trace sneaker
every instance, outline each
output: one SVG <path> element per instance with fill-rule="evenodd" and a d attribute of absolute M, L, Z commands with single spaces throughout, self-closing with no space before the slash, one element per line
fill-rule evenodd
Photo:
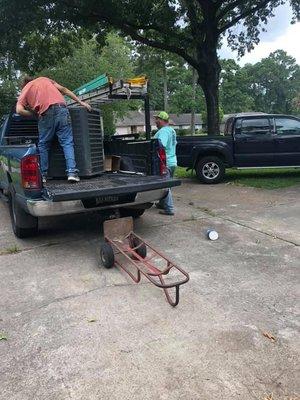
<path fill-rule="evenodd" d="M 46 176 L 42 176 L 42 183 L 45 184 L 47 183 L 47 177 Z"/>
<path fill-rule="evenodd" d="M 159 214 L 164 215 L 170 216 L 174 216 L 174 212 L 169 212 L 165 210 L 163 210 L 159 212 Z"/>
<path fill-rule="evenodd" d="M 68 182 L 75 183 L 75 182 L 79 182 L 80 180 L 80 179 L 77 173 L 70 173 L 68 176 Z"/>

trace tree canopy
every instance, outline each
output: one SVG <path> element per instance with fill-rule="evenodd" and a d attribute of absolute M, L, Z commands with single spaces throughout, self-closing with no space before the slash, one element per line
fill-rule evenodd
<path fill-rule="evenodd" d="M 0 92 L 1 96 L 0 111 L 5 112 L 16 95 L 19 72 L 48 75 L 72 89 L 104 72 L 108 72 L 116 78 L 123 78 L 134 73 L 145 73 L 150 77 L 151 106 L 159 110 L 165 108 L 172 112 L 203 112 L 206 99 L 208 133 L 218 132 L 218 115 L 221 108 L 226 113 L 253 110 L 271 112 L 290 113 L 299 112 L 299 66 L 294 59 L 282 51 L 277 51 L 254 65 L 241 66 L 233 60 L 218 60 L 217 49 L 225 38 L 233 49 L 237 49 L 240 55 L 254 46 L 259 41 L 259 33 L 280 3 L 290 3 L 293 10 L 293 20 L 299 19 L 300 1 L 266 0 L 241 1 L 203 0 L 146 0 L 142 2 L 135 0 L 75 0 L 60 0 L 50 3 L 44 0 L 0 0 Z M 116 33 L 106 35 L 113 29 L 127 39 L 120 38 Z M 196 76 L 199 86 L 192 85 Z M 118 112 L 123 110 L 118 105 Z"/>
<path fill-rule="evenodd" d="M 132 77 L 134 70 L 133 60 L 131 54 L 131 49 L 126 41 L 114 33 L 110 33 L 106 35 L 103 47 L 100 47 L 95 39 L 82 39 L 80 43 L 72 48 L 71 54 L 63 58 L 50 67 L 36 71 L 40 75 L 44 75 L 49 76 L 73 90 L 78 87 L 99 75 L 108 72 L 115 79 L 123 79 Z"/>
<path fill-rule="evenodd" d="M 279 113 L 290 113 L 297 112 L 294 101 L 300 90 L 300 68 L 295 59 L 282 50 L 277 50 L 269 55 L 269 57 L 263 59 L 254 65 L 244 66 L 245 73 L 252 78 L 252 82 L 248 82 L 249 88 L 248 92 L 254 100 L 256 109 L 266 112 Z"/>
<path fill-rule="evenodd" d="M 280 0 L 170 0 L 166 1 L 156 0 L 91 0 L 59 0 L 52 2 L 45 0 L 2 0 L 0 15 L 0 34 L 4 34 L 10 44 L 21 45 L 24 41 L 24 33 L 36 32 L 47 36 L 54 31 L 78 28 L 84 28 L 91 31 L 101 37 L 104 30 L 113 28 L 118 29 L 136 41 L 148 46 L 165 50 L 178 55 L 196 69 L 198 76 L 198 81 L 205 95 L 207 107 L 208 133 L 217 133 L 219 128 L 218 121 L 219 100 L 218 96 L 219 80 L 221 68 L 218 60 L 217 51 L 221 39 L 227 34 L 228 42 L 232 48 L 236 48 L 241 54 L 250 49 L 259 41 L 259 34 L 277 6 L 288 1 Z M 288 0 L 293 10 L 293 20 L 299 19 L 300 11 L 300 5 L 299 0 Z M 17 22 L 18 28 L 13 41 L 7 32 Z"/>
<path fill-rule="evenodd" d="M 254 78 L 252 72 L 249 72 L 247 68 L 243 68 L 232 59 L 221 60 L 220 97 L 220 102 L 225 114 L 237 112 L 242 112 L 255 110 L 255 101 L 249 88 Z M 253 71 L 255 68 L 253 65 Z"/>

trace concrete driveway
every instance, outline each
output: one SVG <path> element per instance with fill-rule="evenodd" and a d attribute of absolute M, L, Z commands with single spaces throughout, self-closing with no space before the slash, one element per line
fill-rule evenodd
<path fill-rule="evenodd" d="M 175 218 L 159 216 L 157 210 L 151 209 L 136 224 L 136 232 L 159 248 L 190 273 L 190 282 L 182 287 L 180 305 L 174 309 L 167 304 L 161 291 L 146 282 L 136 285 L 116 269 L 105 270 L 98 265 L 98 250 L 101 239 L 101 221 L 96 215 L 68 217 L 43 221 L 39 238 L 21 241 L 12 236 L 6 204 L 0 203 L 0 325 L 0 334 L 8 340 L 0 340 L 0 400 L 7 400 L 121 400 L 156 400 L 275 399 L 299 399 L 300 390 L 297 372 L 299 353 L 299 342 L 297 314 L 297 294 L 300 260 L 300 187 L 282 190 L 266 191 L 229 185 L 205 186 L 186 180 L 182 186 L 173 191 L 178 212 Z M 221 237 L 215 242 L 208 242 L 204 232 L 211 227 L 216 228 Z M 265 337 L 264 333 L 273 336 L 275 341 Z"/>

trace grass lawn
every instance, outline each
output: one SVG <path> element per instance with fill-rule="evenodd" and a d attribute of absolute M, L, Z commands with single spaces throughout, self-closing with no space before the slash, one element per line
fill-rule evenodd
<path fill-rule="evenodd" d="M 225 183 L 231 183 L 237 185 L 247 186 L 259 188 L 270 189 L 275 189 L 289 187 L 295 185 L 300 185 L 300 169 L 261 169 L 241 170 L 227 169 L 225 177 Z M 178 167 L 176 171 L 176 177 L 180 178 L 184 178 L 188 177 L 197 180 L 196 175 L 190 171 L 187 172 L 185 168 Z"/>

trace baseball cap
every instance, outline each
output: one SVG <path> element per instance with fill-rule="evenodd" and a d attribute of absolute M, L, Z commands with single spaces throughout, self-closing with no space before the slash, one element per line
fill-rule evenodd
<path fill-rule="evenodd" d="M 167 112 L 163 111 L 162 111 L 157 114 L 153 116 L 156 118 L 157 118 L 161 119 L 165 121 L 168 121 L 169 119 L 169 114 Z"/>

